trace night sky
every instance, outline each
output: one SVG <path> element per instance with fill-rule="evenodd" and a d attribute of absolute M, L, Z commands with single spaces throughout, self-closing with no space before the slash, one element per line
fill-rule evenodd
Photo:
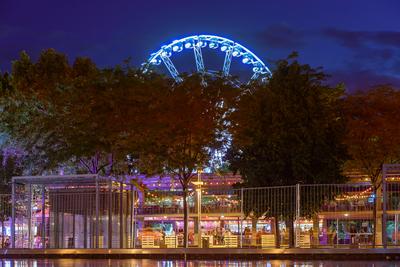
<path fill-rule="evenodd" d="M 275 60 L 286 57 L 293 50 L 299 52 L 301 62 L 308 63 L 314 67 L 323 66 L 326 72 L 332 75 L 330 82 L 345 82 L 347 89 L 353 91 L 359 88 L 366 88 L 377 84 L 388 83 L 400 88 L 400 0 L 328 1 L 320 0 L 240 1 L 204 0 L 200 1 L 122 0 L 107 1 L 71 0 L 60 1 L 54 0 L 0 0 L 0 68 L 3 72 L 11 69 L 11 61 L 17 58 L 20 51 L 25 49 L 35 60 L 42 49 L 53 48 L 67 54 L 70 60 L 78 56 L 89 56 L 100 66 L 105 67 L 121 63 L 125 59 L 130 57 L 133 65 L 139 66 L 154 51 L 158 50 L 160 46 L 181 37 L 193 34 L 214 34 L 230 38 L 250 49 L 270 67 Z"/>

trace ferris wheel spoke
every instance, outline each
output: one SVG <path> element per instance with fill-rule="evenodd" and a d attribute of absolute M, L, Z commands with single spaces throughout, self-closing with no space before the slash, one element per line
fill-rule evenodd
<path fill-rule="evenodd" d="M 202 55 L 201 46 L 196 44 L 196 45 L 193 46 L 193 49 L 196 62 L 197 71 L 201 73 L 204 73 L 205 71 L 205 69 Z"/>
<path fill-rule="evenodd" d="M 180 82 L 182 81 L 181 76 L 180 78 L 179 73 L 171 60 L 168 56 L 162 56 L 161 54 L 161 58 L 164 64 L 168 70 L 175 81 Z"/>
<path fill-rule="evenodd" d="M 226 51 L 225 58 L 223 68 L 223 76 L 225 77 L 229 75 L 230 67 L 232 59 L 232 57 L 233 49 L 229 49 Z"/>
<path fill-rule="evenodd" d="M 173 79 L 177 82 L 181 82 L 182 80 L 176 68 L 171 60 L 171 57 L 187 49 L 193 51 L 196 63 L 197 73 L 202 74 L 206 72 L 202 51 L 202 50 L 207 48 L 216 50 L 224 53 L 224 61 L 222 71 L 222 76 L 225 77 L 229 76 L 231 71 L 232 60 L 239 61 L 244 64 L 252 66 L 253 73 L 249 82 L 256 80 L 261 79 L 261 82 L 266 82 L 271 73 L 267 66 L 251 51 L 238 43 L 226 38 L 214 35 L 194 35 L 185 37 L 162 46 L 157 52 L 152 53 L 148 61 L 150 65 L 157 66 L 163 63 L 165 65 Z M 143 71 L 146 72 L 149 67 L 145 67 Z"/>
<path fill-rule="evenodd" d="M 250 82 L 257 80 L 260 75 L 260 73 L 258 72 L 254 72 L 254 73 L 250 79 L 249 83 Z"/>

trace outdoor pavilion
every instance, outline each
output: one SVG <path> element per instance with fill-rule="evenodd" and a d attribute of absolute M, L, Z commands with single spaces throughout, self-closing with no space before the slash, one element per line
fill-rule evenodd
<path fill-rule="evenodd" d="M 94 174 L 79 174 L 75 175 L 18 176 L 12 178 L 11 248 L 22 247 L 33 248 L 38 238 L 34 237 L 33 226 L 40 235 L 40 248 L 95 248 L 132 247 L 132 237 L 134 232 L 134 205 L 136 196 L 134 186 L 127 177 L 104 177 Z M 17 229 L 17 225 L 23 226 Z"/>

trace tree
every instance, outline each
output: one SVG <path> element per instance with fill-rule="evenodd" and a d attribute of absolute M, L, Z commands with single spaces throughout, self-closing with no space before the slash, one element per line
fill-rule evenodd
<path fill-rule="evenodd" d="M 124 165 L 127 153 L 127 143 L 131 149 L 139 142 L 141 133 L 140 129 L 146 109 L 150 105 L 151 97 L 149 86 L 153 86 L 159 79 L 153 75 L 149 77 L 141 74 L 128 65 L 120 66 L 110 69 L 99 69 L 88 58 L 77 58 L 71 66 L 64 55 L 50 49 L 42 52 L 37 62 L 32 62 L 27 53 L 22 53 L 20 59 L 13 63 L 12 79 L 8 84 L 7 90 L 3 90 L 2 106 L 3 110 L 1 117 L 3 130 L 25 150 L 30 157 L 26 160 L 32 163 L 31 173 L 41 173 L 45 171 L 52 171 L 65 164 L 79 162 L 89 173 L 100 173 L 109 174 L 115 171 L 120 172 L 128 168 Z"/>
<path fill-rule="evenodd" d="M 343 93 L 342 88 L 338 87 L 332 88 L 324 83 L 326 76 L 321 70 L 312 68 L 307 65 L 301 65 L 295 58 L 295 54 L 286 59 L 278 61 L 272 76 L 266 84 L 252 84 L 246 94 L 241 97 L 237 109 L 232 115 L 232 147 L 228 155 L 232 170 L 240 172 L 244 180 L 243 186 L 279 186 L 301 184 L 328 183 L 341 182 L 345 180 L 341 173 L 343 164 L 346 158 L 345 147 L 341 143 L 344 132 L 344 124 L 340 110 L 340 99 Z M 293 245 L 293 222 L 294 214 L 290 208 L 282 209 L 290 231 L 290 245 Z M 261 209 L 254 215 L 259 216 L 268 210 L 265 206 L 265 210 Z M 269 208 L 271 216 L 275 217 L 283 214 L 276 214 Z M 294 203 L 281 203 L 286 206 Z"/>
<path fill-rule="evenodd" d="M 147 164 L 147 169 L 154 173 L 171 175 L 177 179 L 182 187 L 183 193 L 184 227 L 184 247 L 188 246 L 188 197 L 190 184 L 197 170 L 209 165 L 212 151 L 220 148 L 228 141 L 224 131 L 226 127 L 226 117 L 230 110 L 229 104 L 234 100 L 238 90 L 231 87 L 228 82 L 221 79 L 213 79 L 207 76 L 194 75 L 184 77 L 182 82 L 174 84 L 165 84 L 169 87 L 155 89 L 158 94 L 153 105 L 151 125 L 147 127 L 146 137 L 147 143 L 143 148 L 139 157 L 142 164 Z"/>
<path fill-rule="evenodd" d="M 374 196 L 374 207 L 373 211 L 374 225 L 373 245 L 375 246 L 375 242 L 377 230 L 377 206 L 379 206 L 378 197 L 378 192 L 382 183 L 382 167 L 384 163 L 396 163 L 400 162 L 400 127 L 398 120 L 400 117 L 400 92 L 388 86 L 380 86 L 364 92 L 357 92 L 346 97 L 344 104 L 344 108 L 346 117 L 347 129 L 345 140 L 350 157 L 347 167 L 351 169 L 357 169 L 368 175 L 370 179 Z"/>

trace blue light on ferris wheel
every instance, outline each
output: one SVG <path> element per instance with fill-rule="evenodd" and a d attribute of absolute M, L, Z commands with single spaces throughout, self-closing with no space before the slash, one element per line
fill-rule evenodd
<path fill-rule="evenodd" d="M 203 48 L 217 49 L 221 51 L 225 54 L 225 59 L 222 68 L 222 75 L 226 76 L 230 75 L 230 71 L 231 61 L 235 59 L 244 64 L 250 64 L 254 73 L 251 79 L 265 79 L 266 76 L 271 76 L 271 73 L 265 64 L 251 51 L 238 43 L 226 38 L 214 35 L 193 35 L 173 41 L 172 43 L 163 46 L 156 52 L 151 54 L 148 63 L 144 64 L 143 72 L 147 72 L 149 65 L 157 65 L 164 63 L 171 76 L 179 83 L 181 80 L 179 72 L 173 63 L 173 60 L 168 58 L 175 56 L 176 54 L 184 49 L 194 49 L 194 54 L 196 62 L 197 71 L 205 71 L 204 63 L 202 53 Z"/>
<path fill-rule="evenodd" d="M 153 58 L 150 62 L 151 64 L 156 65 L 160 65 L 161 64 L 161 60 L 157 58 Z"/>
<path fill-rule="evenodd" d="M 214 42 L 210 42 L 209 45 L 209 46 L 211 49 L 215 49 L 218 48 L 218 44 Z"/>
<path fill-rule="evenodd" d="M 181 52 L 183 49 L 183 45 L 181 44 L 177 44 L 173 46 L 172 49 L 173 52 Z"/>
<path fill-rule="evenodd" d="M 164 51 L 160 54 L 165 57 L 170 57 L 171 56 L 171 52 L 167 51 Z"/>
<path fill-rule="evenodd" d="M 234 52 L 233 50 L 232 56 L 236 57 L 240 56 L 240 52 L 236 50 Z"/>
<path fill-rule="evenodd" d="M 242 63 L 246 64 L 249 63 L 250 59 L 249 57 L 245 57 L 242 59 Z"/>
<path fill-rule="evenodd" d="M 203 48 L 207 46 L 207 42 L 203 41 L 199 41 L 198 44 L 199 46 Z"/>

